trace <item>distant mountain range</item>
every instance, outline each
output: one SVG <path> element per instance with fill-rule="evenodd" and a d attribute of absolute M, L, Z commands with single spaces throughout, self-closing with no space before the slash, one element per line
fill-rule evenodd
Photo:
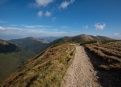
<path fill-rule="evenodd" d="M 28 38 L 16 39 L 10 40 L 10 42 L 11 42 L 18 45 L 20 47 L 24 49 L 24 50 L 28 50 L 34 52 L 36 54 L 37 54 L 44 50 L 49 42 L 49 41 L 42 39 L 35 38 L 31 37 L 26 37 Z"/>
<path fill-rule="evenodd" d="M 103 36 L 95 36 L 83 34 L 75 36 L 73 36 L 72 37 L 66 36 L 61 38 L 56 39 L 57 37 L 45 37 L 45 39 L 30 37 L 19 39 L 14 39 L 9 41 L 17 45 L 25 50 L 28 50 L 34 52 L 36 54 L 40 53 L 42 51 L 52 45 L 59 43 L 70 42 L 74 42 L 78 43 L 86 41 L 102 41 L 111 40 L 113 39 Z M 57 40 L 51 41 L 54 39 L 55 39 Z"/>

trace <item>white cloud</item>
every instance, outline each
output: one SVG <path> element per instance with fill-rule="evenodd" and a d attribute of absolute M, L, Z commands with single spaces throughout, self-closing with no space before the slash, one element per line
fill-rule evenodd
<path fill-rule="evenodd" d="M 89 27 L 90 26 L 86 25 L 82 27 L 84 29 L 88 29 Z"/>
<path fill-rule="evenodd" d="M 40 11 L 36 14 L 40 17 L 44 16 L 43 15 L 43 12 L 41 11 Z"/>
<path fill-rule="evenodd" d="M 69 4 L 71 4 L 67 1 L 63 2 L 62 2 L 60 6 L 60 8 L 64 8 L 63 9 L 68 7 Z"/>
<path fill-rule="evenodd" d="M 16 31 L 14 32 L 18 31 L 22 31 L 24 30 L 19 28 L 13 27 L 4 27 L 0 26 L 0 31 L 6 31 L 4 32 L 12 31 Z"/>
<path fill-rule="evenodd" d="M 68 7 L 69 5 L 74 3 L 76 1 L 74 0 L 69 0 L 71 1 L 66 1 L 62 2 L 59 8 L 63 8 L 64 9 Z"/>
<path fill-rule="evenodd" d="M 51 17 L 51 12 L 47 11 L 46 10 L 45 16 L 49 17 L 50 15 Z"/>
<path fill-rule="evenodd" d="M 3 31 L 7 29 L 1 26 L 0 27 L 0 31 Z"/>
<path fill-rule="evenodd" d="M 53 2 L 55 0 L 36 0 L 36 5 L 39 6 L 43 6 L 44 7 Z"/>
<path fill-rule="evenodd" d="M 44 15 L 47 17 L 51 16 L 52 13 L 48 11 L 47 10 L 44 14 L 43 11 L 40 11 L 36 14 L 40 17 L 42 17 Z"/>
<path fill-rule="evenodd" d="M 105 28 L 106 24 L 104 23 L 97 23 L 93 26 L 95 26 L 96 30 L 103 30 Z"/>

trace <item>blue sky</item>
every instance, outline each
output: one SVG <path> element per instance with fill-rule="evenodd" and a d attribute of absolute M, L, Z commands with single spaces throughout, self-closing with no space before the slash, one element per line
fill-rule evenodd
<path fill-rule="evenodd" d="M 3 39 L 23 38 L 24 37 L 37 37 L 56 36 L 72 36 L 80 34 L 99 35 L 107 36 L 119 39 L 121 39 L 121 0 L 0 0 L 0 38 Z"/>

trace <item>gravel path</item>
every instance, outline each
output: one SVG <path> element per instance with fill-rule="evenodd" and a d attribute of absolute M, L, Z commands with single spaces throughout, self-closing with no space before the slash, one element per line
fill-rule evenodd
<path fill-rule="evenodd" d="M 74 60 L 70 67 L 68 69 L 66 74 L 63 79 L 61 86 L 62 87 L 101 87 L 99 83 L 98 82 L 96 74 L 96 70 L 95 72 L 94 69 L 91 63 L 89 58 L 86 53 L 83 47 L 81 46 L 76 46 L 76 51 Z"/>

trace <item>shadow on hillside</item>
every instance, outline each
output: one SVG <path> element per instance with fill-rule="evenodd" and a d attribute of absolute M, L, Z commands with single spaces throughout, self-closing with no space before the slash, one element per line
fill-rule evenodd
<path fill-rule="evenodd" d="M 6 53 L 19 52 L 20 50 L 20 48 L 13 44 L 10 43 L 6 45 L 0 44 L 0 53 Z"/>
<path fill-rule="evenodd" d="M 97 75 L 99 83 L 104 87 L 121 87 L 121 71 L 114 71 L 102 70 L 98 68 L 98 65 L 106 64 L 105 61 L 99 60 L 102 58 L 100 58 L 93 53 L 92 53 L 87 49 L 85 47 L 85 50 L 91 61 L 93 65 L 95 70 L 97 71 Z"/>

